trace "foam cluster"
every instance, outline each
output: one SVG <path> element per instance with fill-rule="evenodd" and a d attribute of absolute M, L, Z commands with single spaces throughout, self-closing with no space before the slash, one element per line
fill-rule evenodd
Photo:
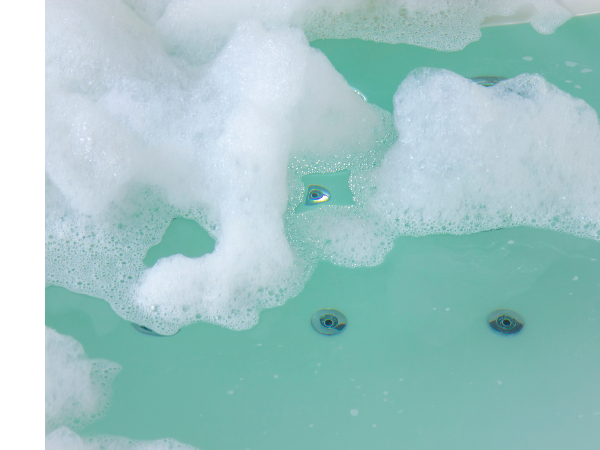
<path fill-rule="evenodd" d="M 46 435 L 45 442 L 45 449 L 48 450 L 197 450 L 197 448 L 179 442 L 173 439 L 164 439 L 149 441 L 136 441 L 123 437 L 105 436 L 89 437 L 83 438 L 68 428 L 63 426 Z"/>
<path fill-rule="evenodd" d="M 270 29 L 285 26 L 292 26 L 303 29 L 309 40 L 331 38 L 356 38 L 391 43 L 406 43 L 444 51 L 457 51 L 481 37 L 480 27 L 486 18 L 512 15 L 525 8 L 531 9 L 530 21 L 535 30 L 544 34 L 550 34 L 573 15 L 556 0 L 479 0 L 475 1 L 453 0 L 275 0 L 263 0 L 259 2 L 239 0 L 198 1 L 192 0 L 161 0 L 151 1 L 125 0 L 139 16 L 155 27 L 169 50 L 191 61 L 206 61 L 215 55 L 225 44 L 240 20 L 252 19 Z"/>
<path fill-rule="evenodd" d="M 492 14 L 510 14 L 519 2 L 436 2 L 411 2 L 305 1 L 226 2 L 107 0 L 100 3 L 77 0 L 47 0 L 46 9 L 46 282 L 107 300 L 120 316 L 167 335 L 197 320 L 240 330 L 254 326 L 262 309 L 280 305 L 299 292 L 321 258 L 350 267 L 378 264 L 399 234 L 464 233 L 517 224 L 540 226 L 598 239 L 597 185 L 592 175 L 597 170 L 598 122 L 593 109 L 535 76 L 523 76 L 488 90 L 452 73 L 426 70 L 409 76 L 396 93 L 394 117 L 367 102 L 348 85 L 323 54 L 309 46 L 307 37 L 356 37 L 456 49 L 477 38 L 479 18 Z M 146 269 L 142 262 L 148 249 L 158 243 L 171 220 L 179 215 L 202 224 L 216 241 L 214 252 L 195 259 L 175 254 Z M 294 211 L 303 194 L 302 174 L 350 170 L 355 206 L 324 206 L 298 215 Z M 535 1 L 539 20 L 551 28 L 568 16 L 553 1 Z M 385 26 L 388 20 L 403 22 L 405 37 L 393 37 L 397 25 Z"/>
<path fill-rule="evenodd" d="M 587 238 L 600 239 L 600 130 L 597 113 L 581 99 L 574 98 L 537 75 L 523 74 L 488 89 L 449 71 L 424 68 L 412 73 L 401 85 L 394 97 L 394 118 L 400 139 L 386 155 L 380 168 L 368 175 L 377 190 L 362 197 L 372 213 L 392 219 L 399 224 L 395 227 L 403 234 L 418 235 L 443 232 L 462 234 L 508 226 L 524 225 L 558 230 Z"/>
<path fill-rule="evenodd" d="M 97 359 L 88 359 L 81 344 L 72 337 L 59 334 L 53 329 L 46 327 L 45 338 L 45 422 L 46 432 L 65 426 L 75 429 L 79 429 L 104 414 L 108 406 L 112 380 L 122 368 L 117 364 L 109 361 Z"/>
<path fill-rule="evenodd" d="M 535 74 L 523 74 L 488 88 L 446 70 L 424 68 L 413 71 L 401 84 L 394 97 L 394 119 L 398 140 L 386 153 L 377 169 L 353 172 L 350 182 L 355 195 L 356 205 L 334 211 L 324 209 L 290 219 L 290 226 L 296 234 L 303 233 L 311 223 L 313 232 L 302 235 L 320 253 L 320 257 L 348 267 L 380 264 L 397 236 L 418 236 L 441 233 L 464 234 L 515 226 L 527 226 L 554 230 L 600 241 L 600 127 L 596 111 L 582 100 L 573 97 Z"/>
<path fill-rule="evenodd" d="M 134 441 L 123 437 L 101 436 L 82 438 L 74 430 L 79 430 L 103 415 L 108 408 L 112 381 L 122 368 L 117 364 L 103 359 L 88 359 L 81 344 L 71 336 L 62 335 L 46 326 L 45 335 L 45 425 L 46 429 L 45 448 L 49 450 L 198 450 L 172 439 L 164 439 L 152 441 Z"/>
<path fill-rule="evenodd" d="M 455 51 L 460 50 L 481 37 L 480 26 L 488 17 L 513 15 L 526 5 L 534 8 L 530 23 L 535 30 L 542 34 L 550 34 L 573 15 L 555 0 L 533 0 L 525 2 L 521 0 L 478 0 L 474 1 L 454 0 L 377 0 L 370 2 L 353 1 L 339 2 L 324 2 L 318 7 L 305 12 L 300 16 L 304 18 L 302 23 L 309 39 L 337 38 L 342 39 L 355 38 L 395 44 L 402 43 L 416 45 L 441 51 Z"/>
<path fill-rule="evenodd" d="M 46 111 L 47 239 L 48 281 L 109 300 L 118 313 L 166 335 L 193 321 L 202 320 L 241 330 L 256 324 L 260 309 L 276 306 L 298 293 L 313 267 L 294 253 L 286 238 L 283 219 L 288 203 L 287 169 L 290 153 L 342 157 L 374 147 L 374 138 L 387 134 L 380 112 L 352 90 L 321 52 L 311 48 L 301 31 L 287 27 L 268 31 L 257 21 L 240 21 L 227 43 L 209 63 L 198 66 L 167 52 L 158 33 L 123 3 L 113 0 L 100 5 L 87 3 L 49 2 L 47 10 L 47 91 Z M 149 270 L 141 262 L 148 247 L 158 242 L 170 220 L 179 215 L 200 221 L 217 240 L 213 253 L 194 259 L 178 255 L 162 259 Z"/>

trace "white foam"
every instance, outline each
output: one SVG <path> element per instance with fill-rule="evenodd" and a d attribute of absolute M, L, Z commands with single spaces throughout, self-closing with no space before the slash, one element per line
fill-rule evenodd
<path fill-rule="evenodd" d="M 71 429 L 80 429 L 103 415 L 108 408 L 112 381 L 122 368 L 117 363 L 99 359 L 88 359 L 81 344 L 70 336 L 62 335 L 50 328 L 46 327 L 45 334 L 45 425 L 46 431 L 45 446 L 46 450 L 198 450 L 191 446 L 180 443 L 172 439 L 164 439 L 152 441 L 135 441 L 123 437 L 101 436 L 82 438 Z"/>
<path fill-rule="evenodd" d="M 524 97 L 499 87 L 486 90 L 455 75 L 412 75 L 396 94 L 395 119 L 401 139 L 383 159 L 383 152 L 396 137 L 389 114 L 369 104 L 348 85 L 321 52 L 311 48 L 299 25 L 309 37 L 360 37 L 391 42 L 408 42 L 440 49 L 457 49 L 478 38 L 480 21 L 488 14 L 508 14 L 522 2 L 481 2 L 468 6 L 463 2 L 374 2 L 367 8 L 359 1 L 306 1 L 220 2 L 109 0 L 98 2 L 50 0 L 46 3 L 46 282 L 108 300 L 119 315 L 166 334 L 199 319 L 239 330 L 255 325 L 261 309 L 279 305 L 299 292 L 320 258 L 351 267 L 379 264 L 398 234 L 465 233 L 500 225 L 533 224 L 595 238 L 598 220 L 593 198 L 583 199 L 585 189 L 598 189 L 589 179 L 594 169 L 598 125 L 592 109 L 536 78 L 521 78 L 512 88 L 525 91 Z M 159 260 L 150 270 L 141 263 L 148 248 L 158 243 L 171 219 L 178 215 L 198 221 L 217 241 L 213 252 L 196 259 L 177 255 Z M 302 174 L 349 169 L 356 202 L 354 206 L 326 206 L 301 214 L 293 213 L 303 194 Z M 534 1 L 540 16 L 531 24 L 548 33 L 569 15 L 552 1 Z M 546 186 L 518 158 L 545 169 L 553 185 Z M 493 181 L 477 171 L 474 179 L 465 179 L 478 163 L 492 172 Z M 511 194 L 536 188 L 541 193 L 509 202 Z M 463 218 L 472 207 L 481 209 L 475 222 Z M 408 151 L 426 166 L 424 171 L 406 157 Z M 536 142 L 546 142 L 546 150 L 535 149 Z M 584 181 L 579 189 L 572 181 L 578 176 Z"/>
<path fill-rule="evenodd" d="M 418 236 L 437 233 L 469 234 L 474 232 L 521 225 L 551 229 L 600 240 L 600 128 L 596 112 L 588 105 L 553 86 L 538 75 L 522 75 L 488 89 L 447 70 L 423 69 L 412 72 L 400 86 L 394 98 L 394 118 L 399 139 L 386 154 L 378 169 L 354 170 L 350 180 L 356 203 L 351 207 L 322 208 L 290 219 L 291 234 L 309 244 L 318 257 L 349 267 L 379 264 L 392 246 L 394 238 L 400 235 Z"/>
<path fill-rule="evenodd" d="M 189 445 L 183 444 L 173 439 L 162 439 L 150 441 L 137 441 L 122 437 L 103 436 L 83 438 L 66 427 L 61 427 L 46 435 L 45 441 L 45 449 L 48 450 L 199 450 Z"/>
<path fill-rule="evenodd" d="M 482 0 L 475 2 L 466 2 L 462 0 L 378 0 L 367 2 L 356 0 L 264 0 L 259 3 L 231 0 L 195 2 L 191 0 L 174 0 L 165 5 L 163 0 L 149 12 L 140 6 L 142 2 L 133 2 L 140 15 L 156 25 L 169 50 L 195 62 L 208 60 L 222 47 L 239 20 L 250 18 L 260 22 L 269 28 L 292 25 L 303 29 L 310 40 L 326 38 L 355 38 L 392 43 L 407 43 L 444 51 L 459 50 L 481 37 L 480 27 L 487 17 L 501 23 L 498 17 L 518 14 L 524 7 L 528 7 L 525 21 L 529 22 L 540 33 L 549 34 L 571 17 L 572 13 L 555 0 Z M 158 14 L 153 10 L 162 11 L 158 20 Z"/>
<path fill-rule="evenodd" d="M 538 33 L 550 34 L 572 16 L 568 9 L 553 0 L 534 0 L 530 1 L 512 0 L 499 1 L 493 0 L 482 0 L 475 2 L 467 2 L 463 0 L 431 0 L 426 2 L 418 0 L 391 1 L 381 0 L 367 3 L 349 0 L 345 2 L 335 1 L 321 2 L 313 9 L 304 12 L 304 20 L 295 20 L 302 23 L 309 39 L 324 38 L 357 38 L 392 43 L 406 43 L 444 51 L 457 51 L 481 37 L 480 27 L 487 19 L 499 16 L 510 16 L 517 13 L 525 6 L 529 7 L 526 19 Z"/>
<path fill-rule="evenodd" d="M 68 427 L 61 426 L 45 436 L 45 450 L 88 450 L 89 447 L 78 434 L 72 431 Z"/>
<path fill-rule="evenodd" d="M 45 340 L 45 419 L 46 433 L 64 425 L 76 429 L 80 428 L 99 417 L 105 412 L 108 406 L 112 380 L 120 370 L 120 365 L 105 360 L 95 359 L 91 360 L 87 358 L 80 343 L 70 336 L 61 335 L 51 328 L 46 327 Z"/>
<path fill-rule="evenodd" d="M 297 257 L 286 239 L 283 217 L 288 201 L 287 168 L 291 150 L 299 158 L 315 159 L 336 153 L 339 157 L 373 147 L 374 128 L 382 127 L 381 113 L 356 94 L 320 52 L 311 48 L 301 31 L 288 28 L 268 31 L 256 22 L 241 22 L 220 52 L 211 62 L 199 68 L 166 53 L 156 32 L 122 4 L 112 0 L 101 12 L 95 4 L 78 4 L 76 9 L 64 2 L 48 4 L 47 87 L 47 236 L 48 282 L 64 285 L 80 292 L 106 298 L 121 315 L 167 334 L 192 321 L 203 320 L 240 330 L 255 325 L 260 309 L 276 306 L 298 293 L 313 266 Z M 146 249 L 157 242 L 173 215 L 186 215 L 206 226 L 217 241 L 213 253 L 194 259 L 178 255 L 163 259 L 146 271 L 141 262 Z M 86 26 L 98 16 L 106 18 L 107 25 Z"/>
<path fill-rule="evenodd" d="M 521 75 L 490 88 L 485 88 L 446 70 L 425 69 L 412 72 L 400 86 L 394 98 L 394 118 L 400 139 L 387 154 L 380 168 L 368 176 L 377 190 L 365 192 L 360 201 L 378 217 L 384 217 L 398 233 L 415 235 L 441 232 L 461 234 L 507 226 L 525 225 L 555 229 L 594 239 L 600 239 L 600 128 L 596 112 L 586 103 L 567 94 L 537 75 Z"/>

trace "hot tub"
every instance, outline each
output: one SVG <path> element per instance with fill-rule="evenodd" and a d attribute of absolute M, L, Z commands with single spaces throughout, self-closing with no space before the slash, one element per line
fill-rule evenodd
<path fill-rule="evenodd" d="M 555 230 L 511 225 L 472 233 L 396 236 L 381 263 L 367 267 L 350 267 L 321 260 L 299 293 L 280 306 L 262 310 L 257 325 L 238 331 L 200 320 L 164 337 L 139 333 L 128 320 L 119 317 L 106 301 L 50 284 L 46 291 L 46 325 L 81 342 L 89 358 L 103 358 L 123 367 L 114 380 L 110 407 L 105 415 L 78 432 L 82 437 L 102 435 L 124 436 L 133 440 L 173 439 L 201 449 L 238 450 L 370 449 L 375 448 L 414 449 L 515 448 L 596 450 L 600 441 L 600 246 L 599 237 L 585 238 Z M 599 72 L 600 15 L 587 15 L 571 19 L 550 35 L 537 34 L 528 23 L 482 28 L 482 38 L 453 53 L 404 44 L 386 44 L 353 39 L 320 39 L 309 43 L 325 55 L 350 86 L 383 111 L 393 112 L 393 94 L 414 69 L 425 67 L 446 69 L 466 78 L 488 76 L 511 78 L 524 73 L 538 74 L 563 91 L 600 110 Z M 193 259 L 212 252 L 216 241 L 189 216 L 174 217 L 160 243 L 150 247 L 143 262 L 149 268 L 163 257 L 179 253 Z M 349 171 L 328 169 L 304 175 L 299 192 L 313 185 L 328 187 L 332 204 L 304 206 L 304 194 L 293 196 L 287 213 L 308 217 L 319 208 L 352 207 L 356 200 Z M 523 317 L 524 328 L 516 335 L 504 335 L 491 329 L 487 316 L 501 307 L 517 312 Z M 310 322 L 314 313 L 325 308 L 341 311 L 347 319 L 346 327 L 336 335 L 319 334 Z"/>

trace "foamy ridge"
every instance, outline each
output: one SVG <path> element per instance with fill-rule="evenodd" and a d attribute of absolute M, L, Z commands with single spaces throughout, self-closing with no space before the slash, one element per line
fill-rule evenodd
<path fill-rule="evenodd" d="M 82 438 L 76 433 L 66 427 L 61 427 L 46 435 L 45 441 L 45 449 L 48 450 L 197 450 L 197 448 L 189 445 L 183 444 L 173 439 L 162 439 L 150 441 L 136 441 L 122 437 L 106 436 L 102 436 Z"/>
<path fill-rule="evenodd" d="M 437 0 L 424 2 L 417 0 L 399 1 L 382 0 L 369 3 L 369 7 L 364 7 L 364 2 L 348 2 L 342 5 L 331 2 L 313 10 L 306 15 L 303 24 L 309 39 L 330 38 L 355 38 L 395 44 L 402 43 L 416 45 L 441 51 L 458 51 L 481 37 L 480 27 L 486 18 L 494 16 L 508 16 L 516 14 L 525 4 L 534 9 L 529 22 L 535 30 L 542 34 L 551 34 L 573 15 L 568 10 L 553 0 L 534 0 L 526 2 L 519 0 L 498 1 L 494 0 L 481 0 L 470 2 L 459 0 Z"/>
<path fill-rule="evenodd" d="M 306 35 L 353 32 L 353 18 L 376 13 L 359 8 L 360 2 L 240 2 L 229 8 L 218 2 L 108 0 L 101 3 L 50 0 L 46 5 L 46 282 L 107 300 L 120 316 L 168 335 L 197 320 L 240 330 L 254 326 L 262 309 L 277 306 L 299 293 L 320 259 L 351 267 L 379 264 L 398 235 L 419 235 L 444 232 L 462 234 L 506 226 L 527 225 L 554 229 L 599 240 L 598 174 L 599 120 L 592 108 L 534 75 L 523 75 L 488 89 L 447 71 L 424 70 L 410 75 L 396 92 L 393 116 L 366 102 L 345 81 L 323 54 L 309 46 Z M 159 242 L 171 219 L 180 216 L 198 221 L 217 241 L 213 252 L 196 259 L 174 254 L 147 268 L 141 263 L 148 249 Z M 350 186 L 356 197 L 354 206 L 327 205 L 298 215 L 294 211 L 304 194 L 301 175 L 349 169 Z M 389 20 L 414 13 L 436 23 L 436 17 L 455 18 L 473 11 L 452 6 L 444 13 L 445 3 L 380 3 Z M 567 16 L 554 2 L 534 2 L 549 30 Z M 478 37 L 467 26 L 464 39 L 449 33 L 445 50 Z M 478 2 L 482 15 L 499 14 L 494 2 Z M 509 1 L 501 6 L 507 15 L 519 4 Z M 406 31 L 420 45 L 420 38 L 410 30 Z"/>
<path fill-rule="evenodd" d="M 600 241 L 600 129 L 597 112 L 582 100 L 574 98 L 537 75 L 523 74 L 488 89 L 447 70 L 423 68 L 413 71 L 401 84 L 394 97 L 394 120 L 399 139 L 386 153 L 379 167 L 374 170 L 354 171 L 350 179 L 356 202 L 352 207 L 323 208 L 289 218 L 290 235 L 310 243 L 314 252 L 336 264 L 352 267 L 378 265 L 393 245 L 393 239 L 399 236 L 420 236 L 439 233 L 466 234 L 514 226 L 527 226 L 554 230 Z"/>
<path fill-rule="evenodd" d="M 206 1 L 183 0 L 147 2 L 127 0 L 132 9 L 144 19 L 155 26 L 170 51 L 178 54 L 191 61 L 205 61 L 214 55 L 225 43 L 240 20 L 251 19 L 261 23 L 268 29 L 285 26 L 292 26 L 303 29 L 309 40 L 332 38 L 356 38 L 391 43 L 406 43 L 443 51 L 457 51 L 481 37 L 480 27 L 487 17 L 510 16 L 521 11 L 524 7 L 528 7 L 528 20 L 537 32 L 548 35 L 572 16 L 571 12 L 559 2 L 552 0 L 480 0 L 467 2 L 463 0 L 377 0 L 371 1 L 347 0 L 264 0 L 257 2 L 234 0 Z"/>
<path fill-rule="evenodd" d="M 556 230 L 600 241 L 600 128 L 596 111 L 580 99 L 574 98 L 536 74 L 523 74 L 487 89 L 447 70 L 422 69 L 415 71 L 404 80 L 394 97 L 394 119 L 400 138 L 386 155 L 381 167 L 367 176 L 376 188 L 361 199 L 373 215 L 393 219 L 399 224 L 394 227 L 402 234 L 418 235 L 441 232 L 463 234 L 502 227 L 523 225 Z"/>
<path fill-rule="evenodd" d="M 169 335 L 187 323 L 202 320 L 240 330 L 255 325 L 260 309 L 279 305 L 300 291 L 313 266 L 296 255 L 286 239 L 283 216 L 288 204 L 287 169 L 290 153 L 345 157 L 380 145 L 372 138 L 387 135 L 380 111 L 364 102 L 348 85 L 321 53 L 311 48 L 300 30 L 285 28 L 269 31 L 256 22 L 242 21 L 218 55 L 200 68 L 167 54 L 157 34 L 127 7 L 113 0 L 101 15 L 95 5 L 78 5 L 77 10 L 56 2 L 48 12 L 47 79 L 47 238 L 48 282 L 107 299 L 120 315 Z M 216 239 L 215 251 L 195 260 L 178 255 L 160 260 L 152 269 L 145 269 L 141 263 L 146 248 L 158 242 L 170 220 L 178 214 L 201 221 Z M 87 25 L 98 15 L 110 23 L 110 40 L 101 40 L 102 30 Z"/>
<path fill-rule="evenodd" d="M 112 380 L 122 368 L 117 364 L 109 361 L 97 359 L 91 360 L 86 357 L 84 350 L 80 343 L 70 336 L 61 335 L 51 328 L 46 327 L 45 340 L 45 425 L 47 433 L 59 427 L 66 426 L 76 429 L 80 429 L 92 421 L 103 415 L 108 407 Z"/>
<path fill-rule="evenodd" d="M 63 335 L 46 326 L 45 335 L 45 421 L 46 429 L 45 446 L 46 450 L 197 450 L 196 448 L 171 439 L 163 439 L 151 441 L 136 441 L 122 437 L 110 436 L 80 437 L 74 430 L 79 430 L 105 414 L 108 408 L 112 381 L 121 369 L 120 365 L 106 360 L 87 358 L 81 344 L 71 336 Z"/>

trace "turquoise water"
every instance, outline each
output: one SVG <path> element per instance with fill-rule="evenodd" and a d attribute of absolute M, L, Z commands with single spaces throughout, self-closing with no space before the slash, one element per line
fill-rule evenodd
<path fill-rule="evenodd" d="M 112 403 L 106 416 L 86 427 L 80 435 L 110 434 L 145 440 L 170 437 L 202 449 L 305 449 L 348 448 L 443 449 L 488 448 L 596 449 L 600 434 L 600 243 L 554 232 L 523 228 L 512 228 L 464 236 L 443 235 L 398 239 L 382 265 L 370 268 L 348 269 L 321 262 L 302 292 L 281 307 L 261 312 L 259 325 L 247 331 L 236 332 L 208 324 L 194 324 L 167 338 L 153 338 L 138 333 L 103 301 L 50 286 L 46 291 L 46 325 L 81 342 L 88 356 L 118 362 L 123 368 L 113 383 Z M 496 75 L 509 77 L 525 72 L 536 73 L 600 110 L 600 56 L 594 46 L 600 39 L 600 16 L 574 18 L 550 36 L 541 36 L 526 25 L 482 29 L 482 39 L 455 53 L 442 53 L 417 47 L 334 40 L 314 41 L 351 85 L 362 92 L 368 100 L 390 111 L 397 86 L 412 69 L 423 66 L 447 68 L 464 76 Z M 150 249 L 143 263 L 151 267 L 159 257 L 177 253 L 195 257 L 212 251 L 215 242 L 194 222 L 177 219 L 172 223 L 160 244 Z M 521 334 L 510 338 L 495 335 L 485 322 L 489 312 L 499 308 L 513 308 L 523 316 L 527 325 Z M 309 324 L 312 313 L 323 308 L 339 308 L 348 318 L 347 330 L 336 336 L 318 335 Z M 337 177 L 313 175 L 305 184 L 325 184 L 349 203 L 343 173 Z"/>
<path fill-rule="evenodd" d="M 497 75 L 512 77 L 522 73 L 538 73 L 561 89 L 576 97 L 582 98 L 598 112 L 600 108 L 600 96 L 598 66 L 600 58 L 594 44 L 598 38 L 598 15 L 591 15 L 573 18 L 551 35 L 541 35 L 526 24 L 482 29 L 482 38 L 458 52 L 440 52 L 415 46 L 382 44 L 357 40 L 325 40 L 313 42 L 312 45 L 322 50 L 350 85 L 358 89 L 366 96 L 368 101 L 392 112 L 392 98 L 399 85 L 410 71 L 418 67 L 434 67 L 447 69 L 467 77 L 486 75 Z M 588 73 L 580 73 L 586 66 L 595 70 Z M 578 63 L 572 67 L 566 65 L 566 61 Z M 530 62 L 522 57 L 531 57 Z"/>

